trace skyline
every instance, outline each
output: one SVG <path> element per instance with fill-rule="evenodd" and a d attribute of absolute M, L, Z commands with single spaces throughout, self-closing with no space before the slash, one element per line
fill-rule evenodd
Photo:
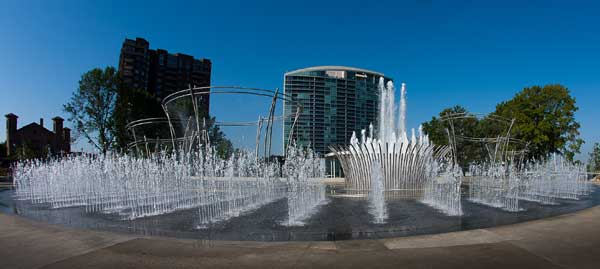
<path fill-rule="evenodd" d="M 293 6 L 249 3 L 194 3 L 165 6 L 143 2 L 118 3 L 109 1 L 95 4 L 66 1 L 60 3 L 8 1 L 0 13 L 0 33 L 5 39 L 0 45 L 6 56 L 0 64 L 0 88 L 2 113 L 16 113 L 19 117 L 19 126 L 38 121 L 41 116 L 47 120 L 57 115 L 67 119 L 62 107 L 76 88 L 81 74 L 95 67 L 117 66 L 121 44 L 125 38 L 143 37 L 149 41 L 151 48 L 161 48 L 211 60 L 213 64 L 212 84 L 282 89 L 284 72 L 311 66 L 340 65 L 363 68 L 383 73 L 397 83 L 406 82 L 408 91 L 408 127 L 414 127 L 436 115 L 444 108 L 460 104 L 473 112 L 492 112 L 497 103 L 510 99 L 525 86 L 559 83 L 569 88 L 579 107 L 576 118 L 581 125 L 581 137 L 586 141 L 578 158 L 585 161 L 593 143 L 600 142 L 600 129 L 595 118 L 599 115 L 594 106 L 600 98 L 599 88 L 600 52 L 596 47 L 600 40 L 599 20 L 595 15 L 600 9 L 598 4 L 592 3 L 586 7 L 552 1 L 522 4 L 515 2 L 496 4 L 487 3 L 415 1 L 379 6 L 350 1 L 338 3 L 319 3 L 319 10 L 304 2 Z M 220 120 L 241 120 L 238 114 L 249 114 L 258 102 L 240 98 L 213 98 L 210 112 Z M 250 112 L 230 111 L 229 107 L 245 105 Z M 251 120 L 265 109 L 256 108 Z M 0 132 L 0 141 L 5 140 L 5 132 Z M 80 141 L 73 148 L 80 149 Z"/>

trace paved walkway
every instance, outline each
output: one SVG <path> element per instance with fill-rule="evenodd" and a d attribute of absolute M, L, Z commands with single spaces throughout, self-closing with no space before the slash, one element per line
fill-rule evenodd
<path fill-rule="evenodd" d="M 76 230 L 40 223 L 17 216 L 0 214 L 0 268 L 228 268 L 405 268 L 600 268 L 600 206 L 579 212 L 546 219 L 501 227 L 443 234 L 376 240 L 364 240 L 329 242 L 287 242 L 279 243 L 207 241 L 133 236 L 103 232 Z"/>

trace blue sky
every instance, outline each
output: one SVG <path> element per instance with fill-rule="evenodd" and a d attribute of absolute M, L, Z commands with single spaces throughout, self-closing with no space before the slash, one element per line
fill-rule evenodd
<path fill-rule="evenodd" d="M 475 112 L 490 112 L 498 102 L 508 99 L 525 86 L 561 83 L 570 89 L 580 108 L 576 115 L 585 144 L 582 150 L 587 154 L 593 142 L 600 142 L 599 108 L 600 86 L 600 4 L 589 1 L 292 1 L 186 1 L 50 1 L 4 1 L 0 5 L 0 113 L 12 112 L 20 116 L 20 126 L 44 117 L 48 125 L 52 116 L 59 115 L 66 117 L 61 108 L 76 87 L 80 74 L 95 67 L 117 66 L 120 47 L 124 38 L 145 37 L 151 46 L 211 59 L 213 63 L 212 81 L 214 85 L 238 85 L 273 89 L 282 87 L 283 72 L 315 65 L 344 65 L 376 70 L 408 85 L 408 124 L 413 127 L 437 114 L 443 108 L 460 104 Z M 253 120 L 266 109 L 259 100 L 250 102 L 237 98 L 215 98 L 211 104 L 211 113 L 224 120 Z M 2 130 L 0 140 L 6 139 Z"/>

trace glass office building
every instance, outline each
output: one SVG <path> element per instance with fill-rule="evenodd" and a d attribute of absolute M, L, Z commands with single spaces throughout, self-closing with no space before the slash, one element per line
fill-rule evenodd
<path fill-rule="evenodd" d="M 386 77 L 381 73 L 363 69 L 340 66 L 320 66 L 301 69 L 285 73 L 284 78 L 284 93 L 300 103 L 303 108 L 291 137 L 297 144 L 306 146 L 310 145 L 314 150 L 323 156 L 329 152 L 329 145 L 348 144 L 354 130 L 359 135 L 361 129 L 367 129 L 370 123 L 376 125 L 378 106 L 378 82 L 380 77 L 384 77 L 386 83 L 391 79 Z M 287 146 L 290 138 L 290 131 L 294 121 L 294 115 L 296 111 L 296 105 L 291 102 L 284 102 L 284 113 L 286 117 L 284 123 L 284 150 Z"/>

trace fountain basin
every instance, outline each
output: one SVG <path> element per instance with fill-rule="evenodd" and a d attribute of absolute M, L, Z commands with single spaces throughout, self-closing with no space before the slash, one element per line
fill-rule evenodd
<path fill-rule="evenodd" d="M 522 201 L 520 206 L 525 210 L 518 212 L 508 212 L 482 205 L 472 203 L 463 198 L 462 203 L 463 216 L 449 216 L 414 199 L 405 199 L 392 195 L 386 195 L 388 215 L 385 223 L 375 224 L 369 212 L 369 202 L 366 195 L 346 195 L 344 189 L 337 187 L 330 187 L 327 196 L 327 203 L 318 206 L 313 214 L 304 221 L 304 226 L 287 226 L 282 224 L 287 219 L 287 201 L 283 198 L 236 217 L 223 221 L 200 227 L 198 223 L 198 209 L 190 209 L 178 211 L 167 214 L 130 220 L 123 220 L 115 215 L 88 212 L 82 207 L 51 209 L 46 206 L 13 200 L 13 190 L 0 191 L 0 212 L 8 214 L 17 214 L 37 221 L 51 223 L 79 229 L 88 229 L 145 235 L 212 240 L 255 241 L 320 241 L 362 239 L 373 239 L 426 234 L 432 234 L 491 227 L 539 219 L 574 212 L 600 204 L 600 189 L 594 185 L 591 195 L 580 200 L 558 200 L 559 204 L 550 206 L 532 202 Z"/>

